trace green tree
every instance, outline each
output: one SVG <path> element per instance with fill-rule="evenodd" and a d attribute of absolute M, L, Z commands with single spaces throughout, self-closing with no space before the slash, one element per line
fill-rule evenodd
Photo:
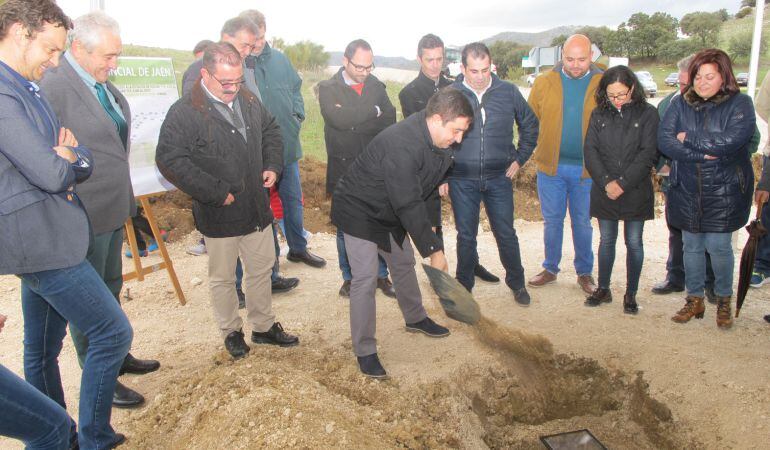
<path fill-rule="evenodd" d="M 731 16 L 725 8 L 722 8 L 715 13 L 720 19 L 723 23 L 729 20 Z"/>
<path fill-rule="evenodd" d="M 693 12 L 683 16 L 680 21 L 680 26 L 682 33 L 692 37 L 697 37 L 701 42 L 704 47 L 717 44 L 719 32 L 722 24 L 722 20 L 718 13 L 700 12 Z"/>
<path fill-rule="evenodd" d="M 278 49 L 283 51 L 285 49 L 286 45 L 285 41 L 281 38 L 279 37 L 275 37 L 270 40 L 270 46 L 273 48 Z"/>
<path fill-rule="evenodd" d="M 752 7 L 752 8 L 756 6 L 756 0 L 742 0 L 741 3 L 741 7 Z M 770 3 L 770 0 L 765 0 L 764 4 L 765 3 L 766 4 Z"/>
<path fill-rule="evenodd" d="M 626 27 L 629 31 L 629 56 L 634 56 L 653 57 L 657 55 L 658 48 L 672 41 L 676 40 L 677 35 L 678 23 L 677 19 L 667 13 L 657 12 L 651 16 L 644 13 L 639 12 L 632 15 L 625 24 Z"/>
<path fill-rule="evenodd" d="M 563 34 L 560 35 L 555 37 L 551 40 L 550 46 L 563 46 L 563 45 L 568 37 L 567 35 Z"/>
<path fill-rule="evenodd" d="M 521 66 L 522 57 L 528 54 L 529 48 L 518 44 L 514 42 L 500 41 L 496 41 L 489 47 L 492 59 L 497 69 L 497 73 L 500 78 L 507 79 L 513 76 L 516 69 Z"/>
<path fill-rule="evenodd" d="M 744 59 L 749 57 L 751 52 L 753 36 L 751 29 L 737 34 L 730 38 L 728 45 L 728 52 L 733 59 Z M 764 36 L 760 38 L 760 54 L 765 54 L 767 50 L 767 40 Z"/>
<path fill-rule="evenodd" d="M 592 26 L 586 26 L 579 29 L 575 32 L 586 36 L 590 39 L 592 43 L 596 44 L 602 52 L 606 52 L 606 48 L 611 35 L 614 31 L 605 26 L 596 27 Z"/>
<path fill-rule="evenodd" d="M 735 19 L 740 19 L 750 15 L 753 11 L 752 8 L 748 7 L 744 7 L 735 14 Z"/>
<path fill-rule="evenodd" d="M 316 44 L 310 41 L 301 41 L 291 45 L 285 46 L 284 51 L 285 54 L 297 70 L 312 70 L 324 67 L 328 64 L 329 54 L 324 51 L 324 47 L 320 44 Z"/>

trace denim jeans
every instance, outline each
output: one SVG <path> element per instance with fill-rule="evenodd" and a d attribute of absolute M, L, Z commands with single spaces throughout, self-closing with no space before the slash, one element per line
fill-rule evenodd
<path fill-rule="evenodd" d="M 79 409 L 79 437 L 80 447 L 85 449 L 106 448 L 115 442 L 116 436 L 110 424 L 113 393 L 119 370 L 130 348 L 133 334 L 129 321 L 112 294 L 90 263 L 85 260 L 79 264 L 68 268 L 22 274 L 22 310 L 24 318 L 24 371 L 26 380 L 61 406 L 66 408 L 58 363 L 59 356 L 68 321 L 84 333 L 89 343 L 81 377 Z"/>
<path fill-rule="evenodd" d="M 280 247 L 278 241 L 276 226 L 273 226 L 273 232 L 275 251 L 276 258 L 272 270 L 271 277 L 271 281 L 274 282 L 280 277 L 279 264 Z M 239 257 L 237 260 L 235 272 L 236 281 L 235 282 L 236 289 L 242 290 L 243 270 L 241 260 Z"/>
<path fill-rule="evenodd" d="M 711 255 L 711 261 L 715 277 L 714 286 L 714 291 L 717 296 L 727 297 L 732 295 L 734 260 L 732 245 L 732 233 L 691 233 L 683 230 L 685 277 L 685 286 L 688 295 L 700 297 L 704 297 L 705 275 L 705 250 Z"/>
<path fill-rule="evenodd" d="M 769 235 L 764 235 L 759 241 L 755 258 L 754 267 L 754 271 L 762 273 L 766 275 L 770 275 L 770 239 Z M 761 221 L 766 227 L 770 226 L 770 204 L 765 203 L 761 217 Z"/>
<path fill-rule="evenodd" d="M 592 239 L 593 229 L 591 225 L 590 210 L 590 194 L 592 183 L 591 178 L 581 178 L 584 167 L 576 165 L 558 165 L 556 176 L 550 176 L 542 172 L 537 172 L 537 186 L 542 215 L 544 220 L 544 243 L 545 257 L 542 267 L 554 274 L 558 274 L 562 255 L 564 221 L 568 208 L 570 215 L 574 250 L 575 254 L 574 265 L 577 275 L 591 274 L 593 270 L 594 257 L 592 247 Z"/>
<path fill-rule="evenodd" d="M 70 447 L 70 430 L 74 422 L 63 408 L 54 401 L 4 367 L 0 364 L 0 435 L 20 440 L 24 443 L 27 449 L 65 450 Z"/>
<path fill-rule="evenodd" d="M 280 179 L 278 182 L 277 187 L 283 210 L 283 216 L 285 235 L 289 247 L 292 252 L 304 253 L 307 249 L 307 241 L 304 235 L 303 218 L 302 189 L 300 179 L 299 163 L 297 161 L 285 165 Z"/>
<path fill-rule="evenodd" d="M 666 215 L 666 221 L 669 232 L 668 246 L 669 252 L 666 264 L 667 275 L 666 279 L 671 283 L 677 286 L 684 286 L 685 282 L 684 253 L 682 235 L 683 231 L 670 225 Z M 706 260 L 706 273 L 705 284 L 706 288 L 713 287 L 714 281 L 714 274 L 710 256 L 707 251 L 705 254 Z"/>
<path fill-rule="evenodd" d="M 506 273 L 506 284 L 512 289 L 517 290 L 524 287 L 524 271 L 522 265 L 518 239 L 513 226 L 514 209 L 512 184 L 510 179 L 502 175 L 489 179 L 478 180 L 450 179 L 449 190 L 457 231 L 457 262 L 456 277 L 461 284 L 469 290 L 475 285 L 474 270 L 478 263 L 477 244 L 476 240 L 479 222 L 480 206 L 482 200 L 497 244 L 499 256 Z"/>
<path fill-rule="evenodd" d="M 637 291 L 644 258 L 643 242 L 642 238 L 643 234 L 644 221 L 624 221 L 624 239 L 626 247 L 626 267 L 627 273 L 626 292 L 634 295 Z M 598 287 L 606 289 L 610 288 L 611 275 L 614 263 L 619 221 L 599 219 L 600 239 L 598 254 Z"/>
<path fill-rule="evenodd" d="M 344 281 L 352 281 L 352 274 L 346 250 L 344 239 L 344 233 L 338 229 L 337 231 L 336 240 L 338 255 L 339 268 L 341 270 Z M 380 255 L 379 258 L 378 278 L 387 278 L 389 275 L 388 269 L 385 261 Z"/>

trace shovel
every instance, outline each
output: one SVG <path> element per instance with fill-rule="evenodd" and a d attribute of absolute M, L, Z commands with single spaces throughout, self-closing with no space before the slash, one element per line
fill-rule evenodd
<path fill-rule="evenodd" d="M 475 325 L 481 317 L 479 305 L 474 299 L 471 293 L 466 290 L 458 281 L 445 272 L 435 268 L 427 264 L 422 264 L 424 270 L 429 280 L 432 287 L 438 296 L 441 304 L 444 309 L 447 316 L 455 320 L 468 324 Z"/>

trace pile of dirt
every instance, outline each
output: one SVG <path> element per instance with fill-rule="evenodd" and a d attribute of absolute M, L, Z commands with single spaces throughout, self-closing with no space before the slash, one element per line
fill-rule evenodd
<path fill-rule="evenodd" d="M 305 448 L 463 448 L 487 446 L 491 448 L 537 448 L 540 436 L 587 427 L 611 448 L 632 447 L 643 449 L 683 448 L 694 443 L 680 425 L 675 423 L 668 408 L 650 397 L 641 373 L 628 382 L 623 373 L 611 373 L 593 360 L 554 353 L 550 342 L 544 337 L 502 327 L 484 318 L 475 329 L 475 336 L 497 356 L 491 367 L 468 364 L 457 373 L 428 382 L 406 385 L 397 380 L 377 381 L 364 378 L 350 362 L 349 349 L 329 344 L 317 337 L 306 345 L 290 349 L 261 348 L 240 361 L 232 361 L 224 351 L 194 368 L 179 368 L 148 408 L 133 415 L 128 429 L 132 444 L 139 448 L 217 448 L 226 442 L 228 448 L 288 447 Z"/>

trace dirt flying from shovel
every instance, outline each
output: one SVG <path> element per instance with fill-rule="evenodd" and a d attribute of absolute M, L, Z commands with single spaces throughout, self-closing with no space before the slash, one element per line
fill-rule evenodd
<path fill-rule="evenodd" d="M 685 429 L 674 421 L 668 408 L 650 397 L 640 373 L 627 379 L 623 373 L 610 373 L 593 360 L 554 353 L 550 341 L 544 337 L 502 327 L 484 317 L 474 328 L 474 334 L 494 354 L 495 363 L 482 366 L 467 364 L 463 369 L 437 381 L 407 385 L 394 379 L 382 382 L 364 378 L 351 361 L 350 349 L 330 344 L 318 336 L 293 349 L 260 348 L 241 360 L 232 362 L 224 350 L 208 361 L 195 361 L 171 372 L 163 392 L 152 401 L 150 408 L 133 413 L 129 431 L 134 448 L 153 448 L 321 448 L 542 448 L 538 436 L 588 428 L 609 448 L 666 449 L 696 446 Z"/>

